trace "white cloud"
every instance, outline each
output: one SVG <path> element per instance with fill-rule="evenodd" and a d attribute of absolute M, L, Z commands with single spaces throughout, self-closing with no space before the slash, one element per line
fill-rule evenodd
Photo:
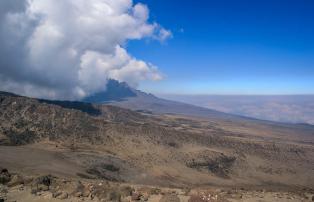
<path fill-rule="evenodd" d="M 130 0 L 21 0 L 15 0 L 21 3 L 20 7 L 0 3 L 0 6 L 5 6 L 0 11 L 3 17 L 0 21 L 0 40 L 3 45 L 0 49 L 0 64 L 1 90 L 7 90 L 31 96 L 59 99 L 77 99 L 104 89 L 108 77 L 136 85 L 141 80 L 158 80 L 162 78 L 156 67 L 143 61 L 136 59 L 128 54 L 123 45 L 129 40 L 140 39 L 147 37 L 163 41 L 172 36 L 171 32 L 165 29 L 158 24 L 148 22 L 149 14 L 148 8 L 142 4 L 135 4 Z"/>
<path fill-rule="evenodd" d="M 167 40 L 167 39 L 172 37 L 172 33 L 170 31 L 163 28 L 161 28 L 158 32 L 157 39 L 161 41 L 162 42 L 166 40 Z"/>

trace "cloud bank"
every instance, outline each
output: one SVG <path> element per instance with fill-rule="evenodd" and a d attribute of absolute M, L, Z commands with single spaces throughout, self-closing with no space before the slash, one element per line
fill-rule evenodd
<path fill-rule="evenodd" d="M 0 89 L 30 96 L 54 99 L 78 99 L 104 89 L 109 78 L 125 81 L 132 85 L 136 85 L 141 80 L 160 80 L 162 76 L 156 67 L 150 64 L 132 57 L 124 47 L 125 43 L 130 40 L 139 40 L 145 38 L 150 38 L 154 40 L 164 41 L 171 36 L 171 32 L 165 29 L 160 24 L 148 22 L 149 10 L 144 4 L 133 4 L 132 0 L 10 0 L 0 1 Z"/>

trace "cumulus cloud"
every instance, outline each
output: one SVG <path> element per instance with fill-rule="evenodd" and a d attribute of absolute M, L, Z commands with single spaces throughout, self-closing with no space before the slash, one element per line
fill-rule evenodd
<path fill-rule="evenodd" d="M 149 22 L 149 11 L 146 5 L 133 3 L 131 0 L 9 0 L 0 1 L 0 85 L 0 89 L 31 96 L 55 99 L 78 99 L 104 89 L 109 78 L 125 81 L 134 86 L 141 80 L 157 80 L 162 79 L 162 75 L 154 65 L 132 57 L 124 47 L 128 40 L 139 40 L 145 38 L 150 38 L 163 41 L 172 36 L 170 32 L 158 24 Z"/>

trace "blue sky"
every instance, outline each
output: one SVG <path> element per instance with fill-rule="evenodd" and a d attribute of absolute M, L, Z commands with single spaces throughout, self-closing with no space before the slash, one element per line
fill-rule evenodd
<path fill-rule="evenodd" d="M 157 22 L 173 32 L 173 38 L 162 44 L 156 41 L 148 40 L 130 41 L 127 45 L 128 51 L 135 57 L 154 64 L 166 75 L 164 81 L 141 83 L 140 89 L 150 92 L 160 94 L 166 93 L 173 94 L 314 94 L 314 0 L 236 0 L 197 0 L 193 1 L 183 0 L 141 0 L 136 2 L 146 3 L 150 10 L 150 20 Z"/>

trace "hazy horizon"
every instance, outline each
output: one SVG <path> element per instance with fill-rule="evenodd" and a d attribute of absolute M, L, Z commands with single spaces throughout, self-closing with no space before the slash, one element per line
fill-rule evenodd
<path fill-rule="evenodd" d="M 306 123 L 314 125 L 314 95 L 158 95 L 163 98 L 186 103 L 219 111 L 232 114 L 250 117 L 265 120 L 292 123 Z"/>

